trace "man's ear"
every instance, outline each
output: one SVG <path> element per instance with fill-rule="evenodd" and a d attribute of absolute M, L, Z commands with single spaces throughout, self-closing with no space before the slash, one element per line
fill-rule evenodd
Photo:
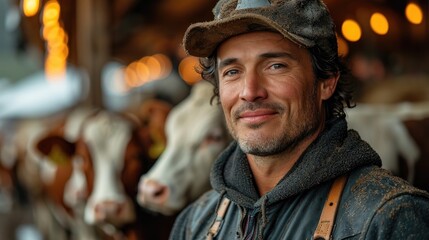
<path fill-rule="evenodd" d="M 320 94 L 321 100 L 326 100 L 330 98 L 333 94 L 336 88 L 337 83 L 340 76 L 340 74 L 338 73 L 329 78 L 330 79 L 321 80 L 320 83 L 319 88 L 320 86 Z"/>

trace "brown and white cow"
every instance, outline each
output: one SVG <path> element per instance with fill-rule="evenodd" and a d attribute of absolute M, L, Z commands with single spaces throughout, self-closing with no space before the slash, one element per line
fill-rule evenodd
<path fill-rule="evenodd" d="M 139 177 L 149 169 L 156 159 L 156 155 L 149 156 L 150 148 L 159 143 L 153 136 L 163 135 L 163 129 L 153 129 L 155 124 L 150 116 L 158 116 L 154 119 L 158 122 L 167 116 L 169 109 L 164 106 L 163 108 L 147 108 L 146 113 L 137 117 L 105 111 L 99 111 L 85 119 L 80 128 L 79 133 L 75 141 L 69 141 L 61 136 L 47 136 L 38 143 L 37 148 L 47 162 L 56 162 L 57 166 L 54 177 L 57 187 L 50 198 L 56 199 L 57 206 L 62 207 L 78 218 L 82 218 L 87 225 L 96 226 L 97 234 L 124 237 L 128 239 L 164 239 L 168 233 L 168 227 L 172 225 L 172 220 L 154 216 L 141 210 L 135 201 Z M 146 116 L 144 123 L 138 118 Z M 160 228 L 156 224 L 165 224 Z M 68 162 L 62 166 L 61 162 Z M 164 230 L 156 232 L 158 228 Z"/>
<path fill-rule="evenodd" d="M 166 128 L 167 140 L 167 144 L 165 149 L 156 163 L 149 171 L 141 177 L 139 185 L 138 201 L 142 207 L 167 215 L 171 215 L 177 213 L 189 203 L 194 200 L 204 192 L 210 189 L 209 177 L 209 173 L 212 163 L 221 151 L 226 147 L 230 140 L 230 138 L 223 118 L 223 114 L 219 106 L 210 104 L 210 99 L 213 94 L 213 86 L 207 82 L 203 81 L 194 85 L 189 96 L 184 100 L 172 109 L 167 119 Z"/>
<path fill-rule="evenodd" d="M 14 206 L 20 208 L 26 209 L 29 213 L 40 233 L 44 239 L 54 239 L 63 240 L 70 239 L 69 231 L 72 226 L 69 216 L 69 209 L 63 207 L 59 208 L 56 206 L 61 203 L 62 198 L 53 193 L 62 191 L 61 177 L 66 176 L 69 171 L 71 165 L 66 166 L 69 161 L 61 161 L 54 164 L 43 160 L 34 147 L 40 138 L 52 135 L 60 135 L 65 138 L 70 139 L 77 135 L 78 127 L 82 121 L 91 111 L 85 107 L 76 106 L 76 108 L 68 109 L 46 116 L 31 118 L 14 119 L 10 121 L 11 125 L 7 128 L 9 132 L 6 145 L 2 145 L 1 154 L 1 158 L 12 165 L 14 174 L 13 183 L 18 193 L 13 196 L 19 197 L 14 200 Z M 89 239 L 86 235 L 79 234 L 78 239 L 84 238 Z M 85 229 L 81 229 L 80 233 L 86 233 Z"/>

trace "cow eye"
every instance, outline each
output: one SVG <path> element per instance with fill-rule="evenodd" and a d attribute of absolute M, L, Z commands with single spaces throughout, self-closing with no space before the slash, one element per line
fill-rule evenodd
<path fill-rule="evenodd" d="M 223 134 L 221 129 L 215 129 L 209 133 L 204 139 L 201 145 L 203 146 L 206 145 L 214 143 L 221 142 L 223 139 Z"/>
<path fill-rule="evenodd" d="M 210 135 L 206 137 L 205 142 L 209 142 L 207 143 L 213 142 L 217 142 L 222 140 L 222 137 L 219 135 Z"/>

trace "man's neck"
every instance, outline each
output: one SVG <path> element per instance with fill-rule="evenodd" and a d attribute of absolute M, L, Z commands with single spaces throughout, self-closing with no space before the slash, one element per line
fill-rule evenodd
<path fill-rule="evenodd" d="M 318 135 L 318 133 L 308 138 L 295 147 L 293 151 L 284 152 L 276 155 L 266 156 L 257 156 L 248 154 L 247 156 L 249 164 L 255 180 L 256 186 L 258 189 L 260 196 L 262 196 L 273 189 L 278 183 L 290 170 L 298 160 L 307 147 L 315 140 Z"/>

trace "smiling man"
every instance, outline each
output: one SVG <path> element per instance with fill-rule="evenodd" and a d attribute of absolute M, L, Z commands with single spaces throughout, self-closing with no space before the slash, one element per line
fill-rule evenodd
<path fill-rule="evenodd" d="M 323 127 L 323 120 L 322 101 L 327 99 L 333 94 L 337 80 L 336 74 L 327 80 L 316 82 L 312 67 L 310 53 L 304 48 L 300 48 L 295 44 L 278 33 L 260 31 L 239 35 L 226 40 L 219 48 L 217 57 L 219 80 L 219 92 L 228 127 L 232 135 L 238 142 L 242 151 L 247 154 L 248 162 L 261 196 L 271 190 L 298 159 L 302 153 L 317 136 Z"/>
<path fill-rule="evenodd" d="M 215 96 L 219 98 L 229 130 L 235 141 L 222 153 L 214 164 L 211 174 L 211 182 L 213 189 L 183 211 L 177 220 L 170 239 L 391 239 L 429 239 L 429 194 L 412 186 L 382 169 L 379 155 L 353 130 L 348 130 L 343 107 L 351 107 L 351 95 L 345 69 L 338 56 L 334 25 L 325 4 L 319 0 L 220 0 L 213 10 L 215 17 L 214 21 L 192 24 L 184 36 L 184 46 L 188 53 L 201 58 L 201 76 L 213 84 Z"/>

